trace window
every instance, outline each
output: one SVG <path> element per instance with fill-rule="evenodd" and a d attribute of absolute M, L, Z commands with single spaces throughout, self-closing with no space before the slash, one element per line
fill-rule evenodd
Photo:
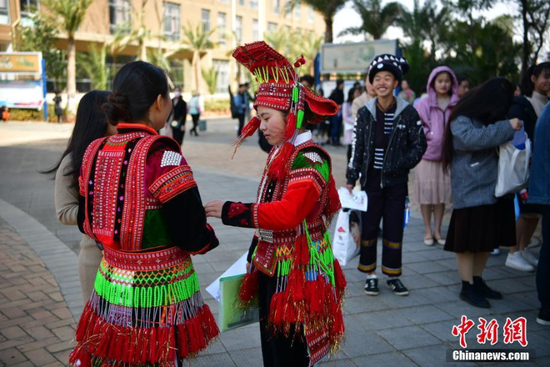
<path fill-rule="evenodd" d="M 242 29 L 243 23 L 242 23 L 243 21 L 242 16 L 236 16 L 235 32 L 236 34 L 238 44 L 242 42 L 243 28 Z"/>
<path fill-rule="evenodd" d="M 229 61 L 217 60 L 213 60 L 213 66 L 218 72 L 217 82 L 216 87 L 216 93 L 226 93 L 228 87 L 230 83 L 230 65 Z"/>
<path fill-rule="evenodd" d="M 10 24 L 9 13 L 9 0 L 0 0 L 0 24 L 4 24 L 8 25 Z"/>
<path fill-rule="evenodd" d="M 276 14 L 280 14 L 281 1 L 279 0 L 272 0 L 273 8 L 274 13 Z"/>
<path fill-rule="evenodd" d="M 310 4 L 309 6 L 309 22 L 314 22 L 314 10 L 312 6 Z"/>
<path fill-rule="evenodd" d="M 131 28 L 131 14 L 132 8 L 129 0 L 109 0 L 110 31 L 112 34 L 119 30 L 124 30 L 129 32 Z"/>
<path fill-rule="evenodd" d="M 286 18 L 290 18 L 291 16 L 291 8 L 288 3 L 284 5 L 285 16 Z"/>
<path fill-rule="evenodd" d="M 277 27 L 278 27 L 276 23 L 273 23 L 269 22 L 267 26 L 268 32 L 275 32 L 277 31 Z"/>
<path fill-rule="evenodd" d="M 180 5 L 172 3 L 164 3 L 164 34 L 169 40 L 176 41 L 181 38 L 180 28 L 181 30 L 181 18 Z"/>
<path fill-rule="evenodd" d="M 239 5 L 241 6 L 245 6 L 245 0 L 239 0 Z"/>
<path fill-rule="evenodd" d="M 229 3 L 229 0 L 218 0 L 218 2 L 225 3 Z"/>
<path fill-rule="evenodd" d="M 201 12 L 202 21 L 203 27 L 203 31 L 205 32 L 209 32 L 211 28 L 210 23 L 210 11 L 208 10 L 202 9 Z"/>
<path fill-rule="evenodd" d="M 225 45 L 226 43 L 226 13 L 220 13 L 222 12 L 218 13 L 218 20 L 217 24 L 218 28 L 218 40 L 221 45 Z"/>
<path fill-rule="evenodd" d="M 258 0 L 250 0 L 250 7 L 253 9 L 258 9 Z"/>
<path fill-rule="evenodd" d="M 26 14 L 27 15 L 36 11 L 40 9 L 40 7 L 39 0 L 21 0 L 20 4 L 21 6 L 21 12 Z M 6 9 L 8 4 L 9 0 L 2 0 L 4 1 L 0 1 L 0 5 L 2 2 L 6 4 Z"/>
<path fill-rule="evenodd" d="M 255 41 L 259 40 L 259 27 L 258 20 L 256 19 L 253 20 L 252 33 L 253 33 L 252 35 L 253 41 Z"/>
<path fill-rule="evenodd" d="M 296 0 L 294 6 L 294 15 L 296 19 L 299 19 L 301 14 L 300 15 L 301 9 L 301 5 L 300 0 Z"/>

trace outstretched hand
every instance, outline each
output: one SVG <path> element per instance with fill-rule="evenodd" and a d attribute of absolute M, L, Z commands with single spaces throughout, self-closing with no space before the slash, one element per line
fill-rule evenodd
<path fill-rule="evenodd" d="M 223 206 L 225 203 L 225 201 L 219 200 L 214 200 L 209 202 L 204 206 L 207 218 L 208 217 L 221 218 Z"/>

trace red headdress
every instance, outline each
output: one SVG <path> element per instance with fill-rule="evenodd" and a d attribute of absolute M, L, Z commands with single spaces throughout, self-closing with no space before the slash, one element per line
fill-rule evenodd
<path fill-rule="evenodd" d="M 299 73 L 294 70 L 307 62 L 303 56 L 297 59 L 293 65 L 283 56 L 264 42 L 260 41 L 238 47 L 233 53 L 234 58 L 254 75 L 259 86 L 254 107 L 263 106 L 283 111 L 288 113 L 285 137 L 287 139 L 272 162 L 268 173 L 271 178 L 283 179 L 286 173 L 285 165 L 290 157 L 294 148 L 292 142 L 297 133 L 297 129 L 301 128 L 306 117 L 307 123 L 314 124 L 322 122 L 328 117 L 337 114 L 339 107 L 335 102 L 317 94 L 312 90 L 303 86 L 299 81 Z M 244 128 L 236 144 L 236 150 L 244 139 L 254 134 L 260 125 L 260 117 L 254 116 Z"/>

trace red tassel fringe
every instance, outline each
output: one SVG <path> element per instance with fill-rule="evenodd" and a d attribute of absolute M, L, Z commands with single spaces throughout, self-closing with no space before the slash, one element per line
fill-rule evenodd
<path fill-rule="evenodd" d="M 244 278 L 238 295 L 240 303 L 239 307 L 247 308 L 252 300 L 257 296 L 258 292 L 258 282 L 259 274 L 257 270 L 255 270 L 250 273 L 247 273 Z"/>
<path fill-rule="evenodd" d="M 232 158 L 234 157 L 238 149 L 245 139 L 253 135 L 257 130 L 260 126 L 261 122 L 260 118 L 258 116 L 254 116 L 244 127 L 242 131 L 240 136 L 237 139 L 234 144 L 235 146 L 234 152 Z"/>
<path fill-rule="evenodd" d="M 290 139 L 293 136 L 296 129 L 297 119 L 296 115 L 294 113 L 290 113 L 287 118 L 286 124 L 285 135 L 284 135 L 286 139 Z"/>
<path fill-rule="evenodd" d="M 286 173 L 286 167 L 294 150 L 294 146 L 288 141 L 284 143 L 279 152 L 272 162 L 268 172 L 268 175 L 271 179 L 284 180 Z"/>
<path fill-rule="evenodd" d="M 345 292 L 345 288 L 347 284 L 345 277 L 338 260 L 334 258 L 334 266 L 335 286 L 338 300 L 341 301 Z"/>
<path fill-rule="evenodd" d="M 81 367 L 91 366 L 99 361 L 108 359 L 112 363 L 122 363 L 141 364 L 150 363 L 162 366 L 171 366 L 176 358 L 183 359 L 196 355 L 208 345 L 215 338 L 219 335 L 219 330 L 208 305 L 203 305 L 194 318 L 186 320 L 183 324 L 175 326 L 156 326 L 149 328 L 120 327 L 107 323 L 100 317 L 87 305 L 80 320 L 77 330 L 77 338 L 78 344 L 69 357 L 70 365 L 79 362 Z"/>

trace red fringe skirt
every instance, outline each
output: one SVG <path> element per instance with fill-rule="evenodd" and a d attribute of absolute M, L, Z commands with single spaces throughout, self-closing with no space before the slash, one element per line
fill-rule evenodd
<path fill-rule="evenodd" d="M 76 340 L 78 344 L 70 356 L 69 363 L 79 366 L 149 366 L 175 367 L 181 365 L 182 360 L 194 355 L 203 350 L 220 333 L 209 307 L 204 302 L 201 295 L 198 280 L 188 253 L 176 247 L 155 252 L 139 253 L 122 252 L 105 248 L 104 257 L 97 274 L 92 295 L 85 308 L 79 322 L 76 333 Z"/>

